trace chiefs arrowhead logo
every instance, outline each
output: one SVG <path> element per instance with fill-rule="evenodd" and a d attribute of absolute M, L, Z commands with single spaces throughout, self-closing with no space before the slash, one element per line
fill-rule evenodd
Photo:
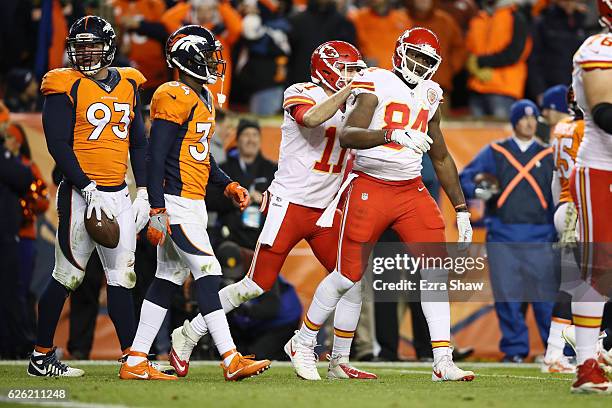
<path fill-rule="evenodd" d="M 438 96 L 436 91 L 434 89 L 430 88 L 427 92 L 427 99 L 430 104 L 431 105 L 432 105 L 438 100 Z"/>

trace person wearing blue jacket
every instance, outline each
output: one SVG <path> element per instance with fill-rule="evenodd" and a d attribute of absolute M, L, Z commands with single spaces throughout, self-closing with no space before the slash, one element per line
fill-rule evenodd
<path fill-rule="evenodd" d="M 496 310 L 502 335 L 499 349 L 505 354 L 504 361 L 521 362 L 529 353 L 529 339 L 525 319 L 524 303 L 531 302 L 543 343 L 547 340 L 558 279 L 555 272 L 555 260 L 552 244 L 556 237 L 553 222 L 554 205 L 551 190 L 553 167 L 552 149 L 541 144 L 535 137 L 539 112 L 537 106 L 529 100 L 519 100 L 512 105 L 510 115 L 514 135 L 504 140 L 495 142 L 482 149 L 479 153 L 459 175 L 466 198 L 482 198 L 486 204 L 484 221 L 486 229 L 488 263 Z"/>

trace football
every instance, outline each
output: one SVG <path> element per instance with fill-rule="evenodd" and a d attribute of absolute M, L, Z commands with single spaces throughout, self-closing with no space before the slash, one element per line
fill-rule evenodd
<path fill-rule="evenodd" d="M 116 248 L 119 242 L 120 234 L 119 226 L 116 218 L 108 218 L 104 212 L 102 212 L 100 221 L 98 221 L 94 211 L 89 219 L 86 212 L 84 215 L 85 228 L 92 239 L 97 243 L 108 248 Z"/>
<path fill-rule="evenodd" d="M 478 188 L 486 189 L 491 190 L 492 194 L 496 194 L 499 192 L 500 186 L 499 182 L 497 178 L 491 174 L 487 173 L 478 173 L 474 178 L 474 182 Z"/>

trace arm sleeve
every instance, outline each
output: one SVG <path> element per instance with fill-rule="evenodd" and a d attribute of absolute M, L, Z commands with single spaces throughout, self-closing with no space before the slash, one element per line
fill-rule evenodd
<path fill-rule="evenodd" d="M 461 186 L 465 195 L 468 199 L 474 198 L 474 195 L 476 186 L 474 182 L 474 177 L 480 173 L 487 173 L 496 176 L 496 171 L 495 160 L 493 155 L 493 151 L 490 146 L 486 146 L 460 173 L 460 180 Z"/>
<path fill-rule="evenodd" d="M 33 176 L 30 167 L 23 164 L 16 158 L 12 156 L 3 154 L 7 151 L 0 149 L 0 182 L 8 187 L 16 194 L 20 195 L 26 192 L 33 180 Z"/>
<path fill-rule="evenodd" d="M 232 182 L 232 179 L 219 167 L 211 153 L 210 158 L 210 172 L 209 183 L 213 185 L 217 186 L 223 189 Z"/>
<path fill-rule="evenodd" d="M 130 145 L 129 150 L 132 169 L 137 187 L 144 187 L 147 185 L 146 180 L 146 159 L 147 139 L 146 139 L 139 95 L 137 94 L 136 99 L 136 103 L 134 107 L 135 114 L 132 122 L 130 136 Z"/>
<path fill-rule="evenodd" d="M 73 132 L 73 120 L 72 105 L 68 96 L 64 94 L 51 94 L 46 97 L 43 107 L 42 117 L 43 127 L 47 144 L 48 151 L 54 159 L 62 174 L 77 188 L 82 189 L 92 182 L 83 171 L 75 155 L 72 146 Z"/>
<path fill-rule="evenodd" d="M 528 28 L 526 20 L 519 11 L 515 11 L 514 14 L 512 39 L 508 46 L 499 52 L 478 57 L 478 65 L 481 67 L 487 67 L 496 68 L 511 65 L 517 62 L 523 53 L 528 35 Z"/>
<path fill-rule="evenodd" d="M 180 128 L 178 124 L 161 119 L 155 119 L 152 123 L 150 141 L 148 146 L 147 163 L 147 190 L 150 204 L 152 208 L 165 208 L 163 184 L 165 169 L 165 160 L 175 141 Z"/>

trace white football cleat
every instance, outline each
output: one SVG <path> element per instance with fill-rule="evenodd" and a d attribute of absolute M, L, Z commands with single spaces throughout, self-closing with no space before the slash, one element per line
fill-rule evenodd
<path fill-rule="evenodd" d="M 564 373 L 568 374 L 576 372 L 576 366 L 571 363 L 567 357 L 563 355 L 557 359 L 549 361 L 545 359 L 544 360 L 541 365 L 541 373 Z"/>
<path fill-rule="evenodd" d="M 451 355 L 443 355 L 438 361 L 433 363 L 432 381 L 436 382 L 443 381 L 473 381 L 476 375 L 471 371 L 466 371 L 457 367 L 453 361 Z"/>
<path fill-rule="evenodd" d="M 328 356 L 329 362 L 327 377 L 329 379 L 359 379 L 364 380 L 377 379 L 377 375 L 372 373 L 355 368 L 350 365 L 348 356 L 337 355 L 335 356 Z"/>
<path fill-rule="evenodd" d="M 172 347 L 169 356 L 169 362 L 175 370 L 178 377 L 184 377 L 188 374 L 189 364 L 189 360 L 193 349 L 199 341 L 200 337 L 193 329 L 190 324 L 189 320 L 185 320 L 184 325 L 173 330 L 171 337 Z"/>
<path fill-rule="evenodd" d="M 288 341 L 284 347 L 284 350 L 291 360 L 294 369 L 297 376 L 303 379 L 313 381 L 322 380 L 317 370 L 316 364 L 318 357 L 314 351 L 316 341 L 314 341 L 310 344 L 306 345 L 301 343 L 298 339 L 298 331 L 295 331 L 294 336 Z"/>

